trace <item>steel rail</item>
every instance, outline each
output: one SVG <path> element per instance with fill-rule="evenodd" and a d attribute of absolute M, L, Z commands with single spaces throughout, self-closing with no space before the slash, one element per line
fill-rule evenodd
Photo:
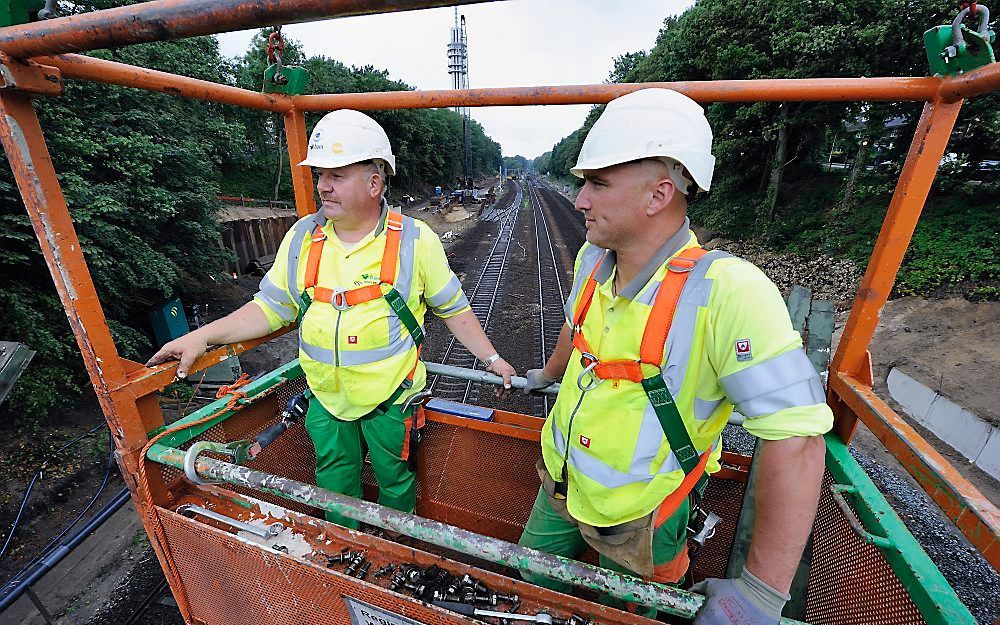
<path fill-rule="evenodd" d="M 494 284 L 485 316 L 482 325 L 484 332 L 488 332 L 489 325 L 503 278 L 509 252 L 510 244 L 514 237 L 514 228 L 516 224 L 522 192 L 519 187 L 516 199 L 501 225 L 501 231 L 506 241 Z M 467 382 L 462 402 L 467 404 L 472 388 L 472 382 Z M 479 362 L 478 357 L 473 364 L 471 369 L 475 369 Z M 487 269 L 484 265 L 484 274 Z"/>
<path fill-rule="evenodd" d="M 326 19 L 481 3 L 489 0 L 214 0 L 156 0 L 127 6 L 0 28 L 0 52 L 16 58 L 93 50 L 279 25 L 285 25 Z"/>
<path fill-rule="evenodd" d="M 470 306 L 477 296 L 485 278 L 489 265 L 489 261 L 496 254 L 496 250 L 502 239 L 503 222 L 501 217 L 501 225 L 498 231 L 498 235 L 488 255 L 471 294 L 467 295 L 470 301 Z M 448 364 L 457 343 L 456 337 L 451 336 L 447 347 L 441 359 L 441 364 Z M 440 380 L 440 376 L 436 376 L 429 386 L 429 391 L 434 392 L 438 383 Z M 515 184 L 517 191 L 515 195 L 514 204 L 519 201 L 520 193 L 519 187 Z M 502 215 L 507 215 L 510 209 L 508 208 Z"/>
<path fill-rule="evenodd" d="M 543 284 L 543 274 L 539 228 L 539 221 L 545 237 L 552 265 L 552 271 L 554 275 L 559 296 L 560 310 L 566 297 L 562 284 L 559 264 L 555 254 L 542 203 L 541 198 L 531 181 L 526 181 L 526 187 L 529 192 L 529 197 L 535 209 L 534 214 L 536 261 L 538 276 L 539 302 L 540 365 L 544 367 L 547 358 L 548 350 L 545 320 L 546 296 Z M 549 414 L 549 399 L 546 395 L 542 397 L 544 416 Z M 564 316 L 561 314 L 557 317 L 562 321 Z M 561 331 L 564 320 L 559 326 Z"/>

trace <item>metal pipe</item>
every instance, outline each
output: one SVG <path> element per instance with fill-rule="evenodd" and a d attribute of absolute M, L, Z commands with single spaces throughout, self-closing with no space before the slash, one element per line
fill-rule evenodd
<path fill-rule="evenodd" d="M 979 69 L 946 79 L 940 87 L 940 96 L 943 101 L 950 103 L 1000 90 L 1000 63 L 992 63 Z"/>
<path fill-rule="evenodd" d="M 906 101 L 924 101 L 934 99 L 947 83 L 940 78 L 931 77 L 790 79 L 670 82 L 472 89 L 468 90 L 434 90 L 288 96 L 261 93 L 111 61 L 73 54 L 62 54 L 55 56 L 37 56 L 33 61 L 58 68 L 64 77 L 132 87 L 250 108 L 286 113 L 290 111 L 324 111 L 345 108 L 372 110 L 411 108 L 553 105 L 574 104 L 600 104 L 639 89 L 654 87 L 673 89 L 701 102 L 800 101 Z"/>
<path fill-rule="evenodd" d="M 641 580 L 636 577 L 530 549 L 508 542 L 336 493 L 311 485 L 202 456 L 195 465 L 202 476 L 268 493 L 342 515 L 348 518 L 403 534 L 433 544 L 492 562 L 605 593 L 626 601 L 657 608 L 671 614 L 692 618 L 705 600 L 701 595 Z M 178 468 L 183 462 L 183 451 L 154 444 L 148 454 L 149 459 Z M 783 625 L 799 625 L 798 621 L 782 619 Z"/>
<path fill-rule="evenodd" d="M 0 592 L 0 613 L 7 608 L 54 567 L 112 515 L 131 499 L 129 489 L 123 489 L 116 497 L 103 508 L 89 521 L 68 537 L 57 547 L 37 562 L 11 579 Z"/>
<path fill-rule="evenodd" d="M 875 331 L 882 309 L 888 298 L 946 148 L 962 103 L 928 102 L 924 107 L 879 235 L 857 293 L 840 342 L 830 365 L 831 381 L 841 372 L 863 379 L 872 377 L 868 348 Z M 835 409 L 834 429 L 845 443 L 850 442 L 858 419 L 852 414 L 838 409 L 835 396 L 828 393 L 829 402 Z"/>
<path fill-rule="evenodd" d="M 457 5 L 474 4 L 491 0 L 350 0 L 186 0 L 157 0 L 137 4 L 48 20 L 0 28 L 0 51 L 17 58 L 84 51 L 279 25 L 285 25 L 325 19 Z"/>
<path fill-rule="evenodd" d="M 801 101 L 926 101 L 935 98 L 942 84 L 942 79 L 934 77 L 834 78 L 663 82 L 448 90 L 406 91 L 294 96 L 295 109 L 306 111 L 325 111 L 344 108 L 371 110 L 417 108 L 589 104 L 604 104 L 622 95 L 641 89 L 655 87 L 675 90 L 703 103 L 722 102 Z"/>
<path fill-rule="evenodd" d="M 56 56 L 41 56 L 34 59 L 39 64 L 58 68 L 64 78 L 77 79 L 129 87 L 247 108 L 284 113 L 291 109 L 291 100 L 288 96 L 255 92 L 235 87 L 107 60 L 75 54 L 61 54 Z"/>
<path fill-rule="evenodd" d="M 497 385 L 503 385 L 503 378 L 490 372 L 431 362 L 424 362 L 429 373 L 475 382 Z M 511 386 L 515 389 L 523 389 L 527 382 L 526 378 L 519 376 L 511 376 Z M 557 395 L 560 386 L 558 382 L 537 392 L 547 395 Z"/>
<path fill-rule="evenodd" d="M 488 372 L 432 362 L 425 362 L 426 370 L 432 374 L 494 385 L 501 385 L 503 381 L 501 377 Z M 560 383 L 556 383 L 539 391 L 540 394 L 555 396 L 559 393 Z M 519 376 L 513 376 L 511 380 L 512 387 L 516 389 L 523 389 L 526 383 L 526 378 Z M 734 425 L 743 425 L 746 417 L 734 412 L 728 419 L 728 423 Z"/>

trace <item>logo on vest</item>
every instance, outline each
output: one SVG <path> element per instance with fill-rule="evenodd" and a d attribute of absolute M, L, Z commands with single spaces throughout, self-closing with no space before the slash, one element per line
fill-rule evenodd
<path fill-rule="evenodd" d="M 380 283 L 380 276 L 374 275 L 367 273 L 362 273 L 360 279 L 354 281 L 355 286 L 360 287 Z"/>
<path fill-rule="evenodd" d="M 585 436 L 581 435 L 580 435 L 579 439 L 580 443 L 580 445 L 584 447 L 589 449 L 591 443 L 591 439 Z"/>
<path fill-rule="evenodd" d="M 358 342 L 358 337 L 355 335 L 349 335 L 348 338 L 348 343 L 351 344 L 357 344 Z"/>
<path fill-rule="evenodd" d="M 735 341 L 735 348 L 736 358 L 738 362 L 744 362 L 752 359 L 752 348 L 750 339 L 739 339 Z"/>

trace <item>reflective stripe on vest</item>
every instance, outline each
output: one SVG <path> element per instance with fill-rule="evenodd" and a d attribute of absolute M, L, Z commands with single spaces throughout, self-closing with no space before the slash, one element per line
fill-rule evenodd
<path fill-rule="evenodd" d="M 339 355 L 335 350 L 309 343 L 304 339 L 302 325 L 298 331 L 300 348 L 310 359 L 332 366 L 357 366 L 381 361 L 406 352 L 415 346 L 414 338 L 405 328 L 399 315 L 390 305 L 388 320 L 388 342 L 385 346 L 363 350 L 340 350 Z M 412 218 L 402 215 L 402 230 L 400 238 L 396 275 L 393 286 L 404 302 L 408 299 L 412 289 L 415 265 L 415 250 L 420 231 Z M 298 271 L 303 241 L 319 226 L 326 223 L 320 212 L 314 218 L 302 220 L 296 224 L 288 255 L 287 282 L 290 294 L 299 302 L 300 307 L 308 305 L 298 290 Z M 386 222 L 390 219 L 387 213 Z"/>
<path fill-rule="evenodd" d="M 689 272 L 678 300 L 664 348 L 665 361 L 660 372 L 670 393 L 676 397 L 682 386 L 693 344 L 698 310 L 708 305 L 713 281 L 705 276 L 714 261 L 732 255 L 719 250 L 706 252 Z M 654 473 L 650 467 L 665 440 L 664 432 L 651 403 L 647 402 L 627 474 L 571 446 L 569 456 L 574 467 L 585 476 L 607 488 L 614 488 L 636 482 L 648 482 L 657 475 L 681 469 L 681 463 L 672 449 L 660 468 Z M 578 269 L 573 291 L 579 294 L 603 257 L 603 250 L 597 249 L 596 253 L 584 256 Z M 566 451 L 565 434 L 561 431 L 557 422 L 553 419 L 551 423 L 555 448 L 563 456 Z M 654 283 L 634 301 L 654 302 L 662 283 Z M 695 449 L 700 456 L 715 447 L 711 445 L 704 449 Z"/>

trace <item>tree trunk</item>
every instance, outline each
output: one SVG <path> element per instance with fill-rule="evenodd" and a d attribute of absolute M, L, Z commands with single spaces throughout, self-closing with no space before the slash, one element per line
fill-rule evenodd
<path fill-rule="evenodd" d="M 768 207 L 767 214 L 769 223 L 773 218 L 775 207 L 777 202 L 786 159 L 788 138 L 787 126 L 788 112 L 788 103 L 780 104 L 778 120 L 779 124 L 777 146 L 772 168 L 768 193 Z"/>
<path fill-rule="evenodd" d="M 279 192 L 283 168 L 283 161 L 284 151 L 283 147 L 284 127 L 280 125 L 276 139 L 277 147 L 277 158 L 275 176 L 275 183 L 273 195 L 273 201 L 279 201 Z"/>
<path fill-rule="evenodd" d="M 845 206 L 851 202 L 857 179 L 864 165 L 868 150 L 868 142 L 867 138 L 862 138 L 860 142 L 848 177 L 842 202 Z"/>

